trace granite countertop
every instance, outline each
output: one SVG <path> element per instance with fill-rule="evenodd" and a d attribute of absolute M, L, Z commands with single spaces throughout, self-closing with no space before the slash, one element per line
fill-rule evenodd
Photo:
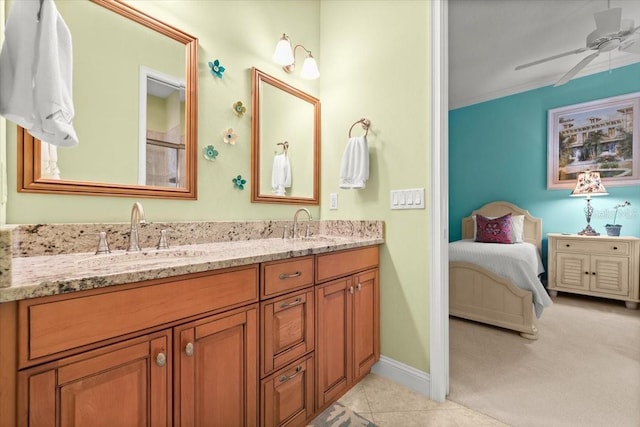
<path fill-rule="evenodd" d="M 144 249 L 139 252 L 127 252 L 123 250 L 114 250 L 109 254 L 96 255 L 92 252 L 80 252 L 45 255 L 13 257 L 11 264 L 11 285 L 0 289 L 0 303 L 10 301 L 60 294 L 115 285 L 176 276 L 238 266 L 373 245 L 385 243 L 382 233 L 360 233 L 360 235 L 315 235 L 309 238 L 288 239 L 278 238 L 268 238 L 233 241 L 218 241 L 197 244 L 173 246 L 168 249 Z"/>

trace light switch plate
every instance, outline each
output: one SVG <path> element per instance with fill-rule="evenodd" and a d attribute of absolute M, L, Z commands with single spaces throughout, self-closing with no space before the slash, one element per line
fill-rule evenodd
<path fill-rule="evenodd" d="M 329 196 L 329 209 L 332 210 L 337 210 L 338 208 L 338 194 L 336 193 L 330 193 Z"/>
<path fill-rule="evenodd" d="M 425 188 L 412 188 L 414 189 L 391 190 L 390 195 L 390 208 L 394 210 L 399 209 L 424 209 L 424 198 Z"/>

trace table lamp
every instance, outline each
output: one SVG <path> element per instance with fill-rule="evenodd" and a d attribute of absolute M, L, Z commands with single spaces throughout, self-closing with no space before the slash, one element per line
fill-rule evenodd
<path fill-rule="evenodd" d="M 608 193 L 601 181 L 600 174 L 597 172 L 588 171 L 588 170 L 579 174 L 576 186 L 570 196 L 573 197 L 586 197 L 586 206 L 584 210 L 587 223 L 586 227 L 582 231 L 578 232 L 579 235 L 596 236 L 600 234 L 591 227 L 590 222 L 593 212 L 593 208 L 590 203 L 591 196 L 599 196 L 608 195 Z"/>

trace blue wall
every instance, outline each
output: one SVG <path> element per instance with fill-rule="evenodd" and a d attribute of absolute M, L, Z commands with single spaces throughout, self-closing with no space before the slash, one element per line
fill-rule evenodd
<path fill-rule="evenodd" d="M 461 239 L 460 219 L 489 201 L 500 200 L 509 201 L 528 210 L 532 215 L 543 219 L 543 256 L 546 261 L 546 234 L 550 232 L 579 232 L 586 224 L 583 209 L 585 205 L 585 198 L 569 198 L 570 190 L 547 190 L 547 110 L 618 95 L 640 92 L 640 63 L 577 79 L 559 87 L 546 87 L 449 111 L 449 216 L 451 241 Z M 595 210 L 591 223 L 596 230 L 605 235 L 604 224 L 612 222 L 612 207 L 626 199 L 632 204 L 620 211 L 616 222 L 623 225 L 622 234 L 640 237 L 640 186 L 621 187 L 607 187 L 610 196 L 592 198 L 592 205 Z M 634 151 L 634 157 L 640 154 Z"/>

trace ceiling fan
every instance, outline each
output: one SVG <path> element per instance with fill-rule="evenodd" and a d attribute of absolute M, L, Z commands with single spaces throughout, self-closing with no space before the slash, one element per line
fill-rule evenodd
<path fill-rule="evenodd" d="M 521 65 L 517 66 L 514 70 L 518 70 L 573 54 L 579 54 L 590 50 L 595 51 L 583 59 L 563 76 L 554 86 L 559 86 L 566 83 L 591 62 L 602 53 L 610 52 L 617 48 L 618 50 L 629 53 L 640 54 L 640 26 L 634 28 L 634 21 L 630 19 L 622 19 L 622 8 L 611 8 L 606 10 L 594 13 L 596 25 L 596 29 L 589 34 L 586 39 L 586 46 Z"/>

